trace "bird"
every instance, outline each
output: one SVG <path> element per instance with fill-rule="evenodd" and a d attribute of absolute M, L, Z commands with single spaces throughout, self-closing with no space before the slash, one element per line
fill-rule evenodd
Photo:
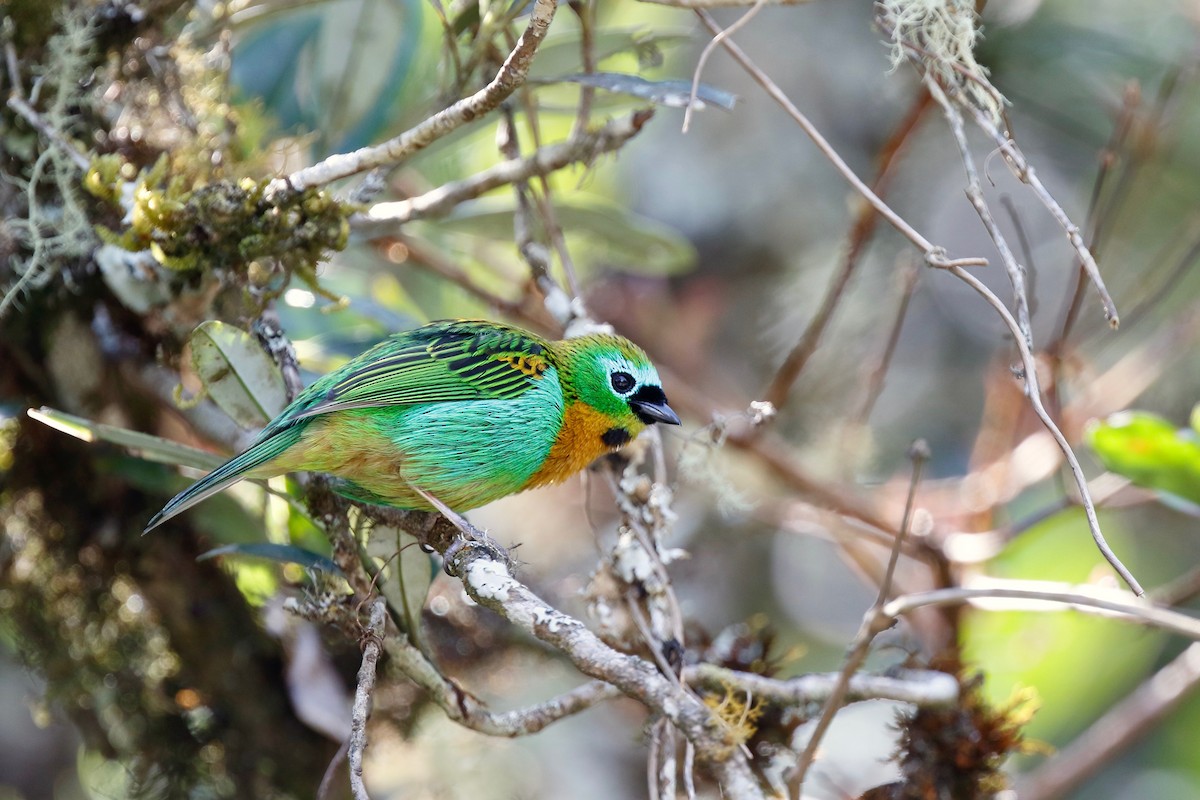
<path fill-rule="evenodd" d="M 146 526 L 145 533 L 242 479 L 262 479 L 298 470 L 334 475 L 337 492 L 359 502 L 415 510 L 436 510 L 429 497 L 458 513 L 522 491 L 563 481 L 599 457 L 625 446 L 650 424 L 680 425 L 680 418 L 669 405 L 658 372 L 644 351 L 625 337 L 599 332 L 553 342 L 517 327 L 484 320 L 441 320 L 394 334 L 311 384 L 263 428 L 247 449 L 174 497 Z"/>

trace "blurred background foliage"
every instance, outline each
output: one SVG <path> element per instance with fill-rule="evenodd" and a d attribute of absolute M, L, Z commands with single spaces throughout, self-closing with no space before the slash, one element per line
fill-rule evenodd
<path fill-rule="evenodd" d="M 717 53 L 703 75 L 707 85 L 741 96 L 732 112 L 711 106 L 681 134 L 682 111 L 664 104 L 646 131 L 615 155 L 546 178 L 589 309 L 646 347 L 667 374 L 667 394 L 688 396 L 689 425 L 667 447 L 679 459 L 676 542 L 692 554 L 671 571 L 698 642 L 746 620 L 771 627 L 782 675 L 835 669 L 874 591 L 839 553 L 837 527 L 810 523 L 808 506 L 751 454 L 710 445 L 709 411 L 735 414 L 757 396 L 807 323 L 846 251 L 849 225 L 859 202 L 804 137 L 730 60 Z M 1188 0 L 1147 5 L 1114 0 L 1018 0 L 986 4 L 980 58 L 1005 96 L 1017 141 L 1089 237 L 1123 317 L 1120 332 L 1109 331 L 1090 293 L 1069 335 L 1061 336 L 1076 277 L 1062 234 L 998 160 L 989 159 L 988 198 L 1013 210 L 1003 224 L 1024 239 L 1031 276 L 1034 330 L 1056 411 L 1090 474 L 1129 479 L 1101 516 L 1110 543 L 1148 588 L 1187 577 L 1199 559 L 1200 455 L 1193 410 L 1200 393 L 1195 254 L 1200 226 L 1200 105 L 1196 53 L 1200 7 Z M 898 522 L 908 473 L 906 445 L 923 436 L 935 454 L 920 500 L 931 541 L 959 546 L 962 577 L 1110 582 L 1059 463 L 1009 373 L 1016 359 L 1000 323 L 970 290 L 937 271 L 918 276 L 885 385 L 868 418 L 857 413 L 900 300 L 908 244 L 880 225 L 823 339 L 775 425 L 799 463 L 812 475 L 870 498 L 879 516 Z M 236 115 L 244 160 L 275 172 L 374 143 L 407 128 L 495 73 L 490 39 L 467 31 L 518 29 L 526 4 L 442 3 L 437 0 L 248 1 L 165 9 L 146 48 L 174 46 L 205 62 L 192 89 Z M 279 315 L 309 380 L 392 331 L 446 316 L 512 316 L 527 325 L 548 320 L 525 302 L 528 270 L 513 245 L 514 194 L 504 189 L 388 235 L 358 235 L 320 266 L 316 286 L 275 276 Z M 639 797 L 645 791 L 639 709 L 625 701 L 602 706 L 529 739 L 495 740 L 458 728 L 404 686 L 386 688 L 378 706 L 402 723 L 372 740 L 368 770 L 376 797 Z M 1027 734 L 1059 748 L 1184 648 L 1180 640 L 1120 622 L 1043 609 L 995 610 L 984 605 L 901 632 L 870 663 L 884 668 L 914 651 L 960 647 L 967 666 L 985 673 L 984 693 L 998 705 L 1030 686 L 1041 703 Z M 919 84 L 904 68 L 892 73 L 867 0 L 766 8 L 736 38 L 822 130 L 860 175 L 873 176 L 881 148 L 919 100 Z M 118 680 L 61 694 L 10 627 L 0 623 L 0 797 L 111 798 L 132 791 L 115 720 L 102 723 L 108 748 L 63 724 L 72 703 L 128 704 L 109 716 L 137 722 L 137 701 L 122 697 Z M 278 479 L 270 489 L 242 485 L 188 513 L 201 552 L 233 545 L 215 560 L 254 612 L 245 623 L 256 627 L 280 589 L 304 583 L 329 547 Z M 613 509 L 598 479 L 496 502 L 472 518 L 519 552 L 525 578 L 554 603 L 577 615 L 598 537 L 612 537 Z M 406 593 L 425 602 L 431 626 L 464 631 L 442 663 L 471 692 L 508 709 L 575 683 L 572 669 L 492 623 L 468 622 L 457 583 L 433 574 L 423 554 L 405 551 Z M 942 119 L 925 110 L 890 176 L 889 203 L 953 256 L 994 253 L 962 192 L 963 172 Z M 591 7 L 598 69 L 660 81 L 689 79 L 706 36 L 687 11 L 626 0 Z M 1200 788 L 1195 746 L 1200 701 L 1194 696 L 1077 790 L 1077 798 L 1193 796 Z M 580 86 L 560 79 L 580 73 L 578 16 L 561 9 L 535 62 L 530 91 L 512 101 L 522 151 L 566 138 L 574 122 Z M 890 778 L 892 704 L 876 703 L 839 717 L 812 788 L 814 798 L 853 795 Z M 437 141 L 389 177 L 390 196 L 414 195 L 501 162 L 494 117 Z M 172 469 L 100 447 L 63 451 L 145 495 L 106 535 L 135 538 L 150 511 L 187 482 Z M 39 404 L 13 380 L 0 384 L 0 491 L 7 537 L 29 537 L 5 477 L 31 445 L 20 440 L 24 407 Z M 96 289 L 94 267 L 71 264 L 10 312 L 31 319 Z M 131 427 L 129 417 L 60 388 L 53 397 L 66 411 Z M 174 703 L 199 742 L 207 722 L 182 685 L 144 701 Z M 87 575 L 32 561 L 24 565 L 69 597 Z M 594 114 L 602 119 L 646 105 L 638 96 L 597 91 Z M 1 132 L 9 165 L 37 136 L 8 117 Z M 151 432 L 201 446 L 206 439 L 165 414 Z M 88 602 L 130 604 L 119 582 L 89 588 Z M 91 659 L 148 658 L 153 642 L 125 655 L 97 639 Z M 241 366 L 246 335 L 222 349 L 220 365 Z M 75 322 L 84 362 L 98 326 Z M 978 274 L 1004 297 L 1006 280 L 996 264 Z M 224 410 L 209 381 L 184 374 L 185 395 L 207 389 Z M 102 359 L 66 372 L 85 389 Z M 22 32 L 31 12 L 12 0 L 2 5 Z M 339 694 L 320 683 L 309 700 L 336 707 Z M 904 568 L 900 588 L 922 588 L 929 577 Z M 0 609 L 28 602 L 12 587 L 0 590 Z M 178 320 L 181 333 L 165 350 L 177 358 L 192 327 Z M 178 666 L 151 660 L 136 667 L 173 675 Z M 1034 754 L 1013 767 L 1027 770 L 1046 760 Z M 19 257 L 10 235 L 0 254 Z M 1196 588 L 1176 598 L 1193 609 Z M 250 313 L 224 315 L 246 328 Z"/>

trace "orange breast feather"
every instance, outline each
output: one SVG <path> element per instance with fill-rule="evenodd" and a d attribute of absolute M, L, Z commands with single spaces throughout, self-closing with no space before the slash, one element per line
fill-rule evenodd
<path fill-rule="evenodd" d="M 541 468 L 533 474 L 523 488 L 527 489 L 560 482 L 584 468 L 597 458 L 614 449 L 605 444 L 602 437 L 613 425 L 612 419 L 582 402 L 574 402 L 567 407 L 560 432 Z"/>

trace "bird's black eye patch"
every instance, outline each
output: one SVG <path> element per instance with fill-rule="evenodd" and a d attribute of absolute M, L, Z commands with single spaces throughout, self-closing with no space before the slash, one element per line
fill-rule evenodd
<path fill-rule="evenodd" d="M 601 439 L 605 446 L 613 449 L 621 447 L 630 441 L 631 437 L 629 431 L 624 428 L 618 427 L 614 427 L 609 429 L 602 434 Z"/>
<path fill-rule="evenodd" d="M 622 371 L 611 373 L 610 380 L 613 389 L 620 394 L 624 394 L 633 389 L 636 384 L 635 379 L 629 373 Z"/>

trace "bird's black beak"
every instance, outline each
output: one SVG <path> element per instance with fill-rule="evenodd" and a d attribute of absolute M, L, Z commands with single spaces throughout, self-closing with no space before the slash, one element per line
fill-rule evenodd
<path fill-rule="evenodd" d="M 668 406 L 665 394 L 660 387 L 653 386 L 643 386 L 629 398 L 628 403 L 635 414 L 643 423 L 649 425 L 659 422 L 674 425 L 680 425 L 681 421 L 675 411 Z"/>

